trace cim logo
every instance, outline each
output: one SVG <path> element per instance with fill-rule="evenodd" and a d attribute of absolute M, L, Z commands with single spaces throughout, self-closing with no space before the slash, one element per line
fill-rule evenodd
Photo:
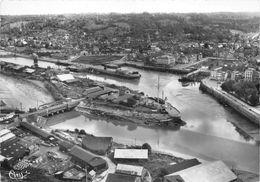
<path fill-rule="evenodd" d="M 23 172 L 17 172 L 13 170 L 10 170 L 9 173 L 9 178 L 11 179 L 18 180 L 22 180 L 27 178 L 27 176 L 31 173 L 27 171 Z"/>

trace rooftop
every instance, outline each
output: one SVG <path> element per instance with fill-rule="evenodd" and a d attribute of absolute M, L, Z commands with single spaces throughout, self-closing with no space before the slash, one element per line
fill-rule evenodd
<path fill-rule="evenodd" d="M 136 182 L 136 177 L 134 176 L 119 174 L 117 174 L 109 173 L 107 177 L 106 182 Z"/>
<path fill-rule="evenodd" d="M 202 182 L 200 181 L 207 182 L 229 182 L 238 178 L 237 177 L 222 161 L 216 161 L 210 163 L 198 165 L 172 174 L 171 174 L 167 176 L 172 176 L 179 175 L 185 180 L 183 181 L 192 182 Z"/>
<path fill-rule="evenodd" d="M 148 159 L 148 150 L 146 149 L 115 149 L 114 158 L 119 159 Z"/>
<path fill-rule="evenodd" d="M 116 168 L 116 172 L 119 173 L 131 175 L 136 176 L 142 176 L 142 175 L 144 168 L 143 166 L 128 165 L 126 164 L 118 164 Z"/>
<path fill-rule="evenodd" d="M 25 128 L 31 132 L 36 134 L 45 139 L 46 139 L 52 136 L 51 134 L 39 128 L 38 127 L 27 122 L 21 122 L 21 126 Z"/>

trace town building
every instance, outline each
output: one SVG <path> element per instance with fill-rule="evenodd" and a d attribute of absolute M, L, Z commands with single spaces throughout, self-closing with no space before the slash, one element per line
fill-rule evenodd
<path fill-rule="evenodd" d="M 259 73 L 253 68 L 248 68 L 246 71 L 245 69 L 244 76 L 245 81 L 249 81 L 258 82 L 259 80 Z"/>
<path fill-rule="evenodd" d="M 238 80 L 240 76 L 240 72 L 236 70 L 234 71 L 232 71 L 231 74 L 231 80 L 237 81 Z"/>
<path fill-rule="evenodd" d="M 215 70 L 211 70 L 210 75 L 210 79 L 219 81 L 223 81 L 227 79 L 228 74 L 226 72 L 222 71 L 222 67 L 220 67 L 218 68 L 213 69 Z"/>
<path fill-rule="evenodd" d="M 167 66 L 174 65 L 175 63 L 175 58 L 173 56 L 167 55 L 163 55 L 156 58 L 156 64 L 162 66 Z"/>

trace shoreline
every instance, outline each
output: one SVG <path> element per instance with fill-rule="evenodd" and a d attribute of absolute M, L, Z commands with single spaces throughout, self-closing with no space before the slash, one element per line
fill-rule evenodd
<path fill-rule="evenodd" d="M 239 114 L 248 119 L 251 124 L 258 126 L 258 130 L 259 132 L 260 119 L 260 114 L 257 113 L 249 108 L 244 105 L 246 104 L 241 104 L 242 101 L 238 101 L 238 99 L 230 96 L 227 93 L 225 94 L 219 90 L 213 88 L 205 83 L 205 79 L 200 82 L 200 86 L 199 89 L 206 92 L 206 93 L 210 95 L 217 100 L 222 104 L 224 103 L 228 105 L 233 109 Z M 232 122 L 231 123 L 236 127 L 243 133 L 250 137 L 258 143 L 260 143 L 260 135 L 258 131 L 258 133 L 253 132 L 248 130 L 249 129 L 245 127 L 238 123 Z"/>

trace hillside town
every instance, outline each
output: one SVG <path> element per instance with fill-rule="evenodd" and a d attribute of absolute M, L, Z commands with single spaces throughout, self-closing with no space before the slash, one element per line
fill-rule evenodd
<path fill-rule="evenodd" d="M 113 14 L 17 16 L 1 15 L 0 38 L 0 146 L 1 181 L 41 181 L 134 182 L 259 182 L 259 151 L 260 137 L 259 133 L 260 117 L 260 49 L 259 15 L 213 14 Z M 38 93 L 44 95 L 46 99 L 40 99 Z"/>

